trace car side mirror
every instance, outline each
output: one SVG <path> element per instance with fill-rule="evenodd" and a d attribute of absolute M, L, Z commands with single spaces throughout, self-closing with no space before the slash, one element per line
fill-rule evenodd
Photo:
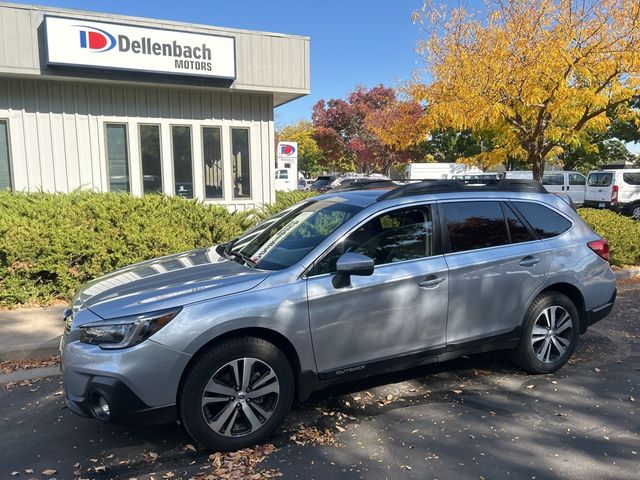
<path fill-rule="evenodd" d="M 374 270 L 374 260 L 364 255 L 351 252 L 348 252 L 339 257 L 336 264 L 336 268 L 337 272 L 333 279 L 332 283 L 335 288 L 342 288 L 350 285 L 350 279 L 351 275 L 364 276 L 369 276 L 373 274 Z"/>

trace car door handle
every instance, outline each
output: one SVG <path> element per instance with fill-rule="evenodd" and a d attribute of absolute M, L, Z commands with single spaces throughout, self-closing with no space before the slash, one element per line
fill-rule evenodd
<path fill-rule="evenodd" d="M 531 256 L 525 256 L 519 263 L 520 266 L 527 267 L 532 267 L 539 263 L 540 262 L 540 258 L 535 257 Z"/>
<path fill-rule="evenodd" d="M 434 275 L 430 275 L 426 277 L 423 280 L 417 284 L 421 288 L 432 288 L 436 287 L 441 283 L 445 281 L 445 277 L 438 277 Z"/>

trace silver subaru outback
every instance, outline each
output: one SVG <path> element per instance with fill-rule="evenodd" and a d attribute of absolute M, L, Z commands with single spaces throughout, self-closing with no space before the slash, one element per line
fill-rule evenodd
<path fill-rule="evenodd" d="M 278 214 L 229 243 L 143 262 L 94 280 L 78 292 L 65 315 L 65 332 L 61 345 L 66 405 L 74 412 L 106 422 L 157 423 L 179 419 L 193 438 L 211 449 L 235 450 L 264 440 L 283 420 L 294 400 L 305 400 L 311 392 L 338 382 L 446 360 L 471 353 L 499 349 L 508 350 L 523 369 L 532 373 L 551 373 L 566 363 L 574 351 L 581 333 L 611 312 L 616 295 L 615 278 L 608 263 L 608 242 L 594 233 L 562 198 L 548 193 L 536 182 L 503 179 L 491 185 L 471 186 L 455 181 L 428 181 L 404 185 L 365 183 L 306 200 Z"/>

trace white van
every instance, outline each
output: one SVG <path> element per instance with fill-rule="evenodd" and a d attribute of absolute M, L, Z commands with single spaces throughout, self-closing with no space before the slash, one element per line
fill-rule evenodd
<path fill-rule="evenodd" d="M 281 191 L 288 192 L 296 190 L 298 187 L 298 180 L 295 175 L 292 169 L 288 168 L 283 168 L 275 170 L 275 187 L 276 191 Z"/>
<path fill-rule="evenodd" d="M 632 216 L 635 220 L 640 220 L 640 169 L 609 169 L 593 171 L 588 174 L 586 193 L 585 206 L 596 208 L 607 208 Z"/>
<path fill-rule="evenodd" d="M 543 175 L 542 183 L 546 190 L 552 193 L 560 193 L 568 195 L 576 206 L 582 206 L 585 201 L 586 187 L 586 177 L 579 172 L 571 171 L 545 171 Z M 510 179 L 532 179 L 533 175 L 531 171 L 509 171 L 505 173 L 505 178 Z"/>

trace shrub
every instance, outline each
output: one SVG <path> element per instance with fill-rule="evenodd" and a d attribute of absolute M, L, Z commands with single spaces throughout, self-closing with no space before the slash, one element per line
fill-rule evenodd
<path fill-rule="evenodd" d="M 140 198 L 120 193 L 79 192 L 68 194 L 27 193 L 0 193 L 0 305 L 7 306 L 29 303 L 47 303 L 54 299 L 67 299 L 86 281 L 124 266 L 151 258 L 216 244 L 237 236 L 254 222 L 249 213 L 231 213 L 223 207 L 205 205 L 199 202 L 180 198 L 151 195 Z"/>
<path fill-rule="evenodd" d="M 296 190 L 289 192 L 276 192 L 276 199 L 275 203 L 266 205 L 256 213 L 257 218 L 260 220 L 267 218 L 299 202 L 317 195 L 317 192 Z"/>
<path fill-rule="evenodd" d="M 579 213 L 588 225 L 597 233 L 608 240 L 610 245 L 610 255 L 611 263 L 618 266 L 633 265 L 640 265 L 640 222 L 608 210 L 586 209 L 580 209 Z"/>

